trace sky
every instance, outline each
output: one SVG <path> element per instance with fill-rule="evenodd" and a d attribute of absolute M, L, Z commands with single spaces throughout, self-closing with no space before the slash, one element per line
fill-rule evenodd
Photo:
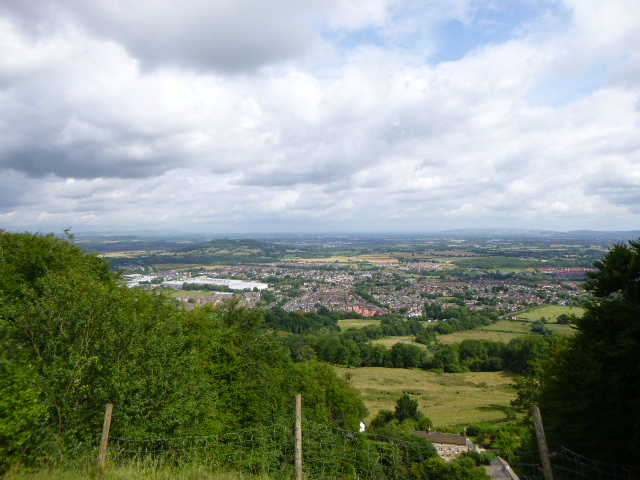
<path fill-rule="evenodd" d="M 185 232 L 430 232 L 458 228 L 495 228 L 623 230 L 640 229 L 640 18 L 637 0 L 90 0 L 0 1 L 0 229 L 19 231 L 179 230 Z"/>

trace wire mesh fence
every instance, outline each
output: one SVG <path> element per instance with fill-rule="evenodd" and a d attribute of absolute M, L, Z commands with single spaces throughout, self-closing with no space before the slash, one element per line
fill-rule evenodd
<path fill-rule="evenodd" d="M 550 456 L 554 480 L 640 480 L 640 467 L 615 464 L 593 460 L 578 454 L 564 447 L 560 447 L 555 451 L 551 452 Z M 510 464 L 523 480 L 544 480 L 539 451 L 534 450 L 527 452 L 517 452 L 516 459 Z"/>
<path fill-rule="evenodd" d="M 113 465 L 135 464 L 147 467 L 188 464 L 196 464 L 212 470 L 236 470 L 254 474 L 269 475 L 275 478 L 294 478 L 295 438 L 293 425 L 279 424 L 216 435 L 168 438 L 131 438 L 109 437 L 108 464 Z M 448 473 L 415 468 L 434 456 L 429 443 L 412 436 L 387 436 L 356 432 L 304 420 L 301 425 L 304 479 L 357 479 L 364 480 L 421 478 L 439 480 L 450 478 Z M 559 448 L 550 455 L 555 480 L 640 480 L 640 468 L 599 462 L 577 454 L 565 448 Z M 516 452 L 510 465 L 522 480 L 544 480 L 539 451 L 532 450 L 525 452 Z"/>
<path fill-rule="evenodd" d="M 214 435 L 168 438 L 131 438 L 109 437 L 109 447 L 108 462 L 112 464 L 130 463 L 148 466 L 157 466 L 187 464 L 202 465 L 212 469 L 223 468 L 232 468 L 253 473 L 263 473 L 282 469 L 287 465 L 293 464 L 294 457 L 293 430 L 282 425 L 254 428 L 236 432 Z"/>
<path fill-rule="evenodd" d="M 250 473 L 275 475 L 279 478 L 293 477 L 295 460 L 294 429 L 289 425 L 276 425 L 217 435 L 169 438 L 122 438 L 114 436 L 109 437 L 108 464 L 113 465 L 131 464 L 149 466 L 175 465 L 188 463 L 206 466 L 211 469 L 235 469 Z M 406 478 L 410 468 L 432 457 L 433 453 L 429 443 L 417 437 L 413 440 L 354 432 L 305 420 L 302 424 L 304 479 L 341 479 L 354 478 L 368 480 Z M 436 475 L 429 478 L 446 478 Z"/>

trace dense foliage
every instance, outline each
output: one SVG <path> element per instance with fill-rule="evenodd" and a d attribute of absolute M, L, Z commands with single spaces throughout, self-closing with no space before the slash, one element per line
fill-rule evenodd
<path fill-rule="evenodd" d="M 337 312 L 331 312 L 325 307 L 321 307 L 318 312 L 309 312 L 305 313 L 295 312 L 289 312 L 279 307 L 275 307 L 266 311 L 264 315 L 265 325 L 278 330 L 288 331 L 299 334 L 304 333 L 314 333 L 324 328 L 335 331 L 340 331 L 337 321 L 346 316 Z"/>
<path fill-rule="evenodd" d="M 424 315 L 426 319 L 443 320 L 429 325 L 428 330 L 444 335 L 460 331 L 473 329 L 496 322 L 500 318 L 494 310 L 486 309 L 479 311 L 474 311 L 464 307 L 449 307 L 442 309 L 441 305 L 434 303 L 430 304 L 426 303 L 424 309 Z"/>
<path fill-rule="evenodd" d="M 541 409 L 546 431 L 552 445 L 561 445 L 588 457 L 614 464 L 640 465 L 637 453 L 640 443 L 640 241 L 615 245 L 602 261 L 595 262 L 597 271 L 589 274 L 585 287 L 593 297 L 581 319 L 574 319 L 577 330 L 576 336 L 545 341 L 542 354 L 534 355 L 529 365 L 529 375 L 518 382 L 519 397 L 516 404 L 526 408 L 538 403 Z"/>
<path fill-rule="evenodd" d="M 562 438 L 566 445 L 599 458 L 640 465 L 636 452 L 640 447 L 640 242 L 630 242 L 629 245 L 616 245 L 602 261 L 596 262 L 597 272 L 589 274 L 585 287 L 596 299 L 586 307 L 585 315 L 576 322 L 578 333 L 550 367 L 547 384 L 542 392 L 541 405 L 553 426 L 551 433 L 557 438 Z M 614 442 L 603 442 L 599 440 L 611 435 L 613 429 L 616 437 L 623 440 L 627 448 L 617 448 Z M 571 422 L 572 429 L 565 428 Z"/>
<path fill-rule="evenodd" d="M 438 459 L 433 445 L 398 429 L 383 436 L 355 433 L 367 413 L 357 391 L 335 373 L 333 367 L 316 361 L 294 362 L 282 338 L 265 325 L 262 311 L 247 311 L 232 304 L 186 310 L 160 295 L 126 287 L 105 261 L 56 236 L 0 232 L 0 473 L 16 464 L 33 465 L 93 459 L 106 403 L 115 404 L 111 436 L 144 442 L 146 451 L 159 456 L 169 440 L 259 430 L 273 436 L 270 440 L 250 434 L 244 448 L 271 445 L 269 455 L 253 457 L 249 463 L 228 463 L 227 467 L 270 473 L 288 471 L 284 458 L 291 455 L 294 393 L 303 393 L 303 415 L 308 425 L 307 435 L 320 434 L 307 450 L 306 471 L 319 478 L 427 478 L 449 471 L 475 479 L 476 466 L 464 463 L 449 465 Z M 404 398 L 396 414 L 400 418 L 418 417 L 413 402 Z M 324 320 L 311 316 L 308 321 L 322 324 Z M 323 348 L 332 349 L 330 341 Z"/>
<path fill-rule="evenodd" d="M 367 412 L 356 391 L 328 367 L 316 363 L 294 364 L 280 338 L 264 329 L 262 315 L 229 305 L 224 308 L 180 309 L 167 299 L 145 291 L 126 288 L 105 261 L 54 235 L 37 235 L 0 232 L 0 471 L 12 464 L 79 457 L 94 448 L 100 433 L 105 403 L 114 403 L 113 435 L 122 437 L 155 438 L 212 434 L 293 420 L 294 393 L 305 392 L 305 414 L 316 421 L 354 430 Z"/>
<path fill-rule="evenodd" d="M 383 319 L 380 325 L 371 325 L 339 332 L 328 329 L 320 330 L 314 334 L 302 335 L 289 335 L 284 338 L 284 343 L 289 347 L 293 360 L 299 362 L 314 359 L 345 366 L 370 366 L 396 368 L 408 368 L 437 369 L 447 372 L 510 370 L 517 373 L 525 373 L 530 361 L 538 352 L 545 339 L 541 336 L 529 336 L 517 337 L 506 343 L 488 340 L 467 339 L 458 344 L 446 345 L 434 343 L 429 331 L 415 320 L 403 321 L 394 321 L 387 325 Z M 389 332 L 403 332 L 399 335 L 411 335 L 418 331 L 417 340 L 425 337 L 428 348 L 409 343 L 398 342 L 390 348 L 370 342 L 370 338 L 382 338 L 385 330 Z"/>

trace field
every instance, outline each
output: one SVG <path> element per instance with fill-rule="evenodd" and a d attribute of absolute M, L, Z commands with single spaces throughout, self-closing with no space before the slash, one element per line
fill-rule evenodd
<path fill-rule="evenodd" d="M 499 342 L 507 343 L 514 338 L 519 336 L 532 334 L 530 325 L 525 322 L 520 322 L 505 320 L 501 320 L 492 325 L 482 327 L 477 329 L 457 332 L 446 335 L 438 335 L 437 340 L 444 344 L 460 343 L 464 340 L 470 339 L 477 340 L 489 340 Z"/>
<path fill-rule="evenodd" d="M 350 377 L 351 384 L 361 392 L 369 413 L 364 423 L 370 422 L 380 409 L 394 410 L 396 401 L 403 393 L 407 393 L 414 399 L 418 401 L 420 410 L 433 420 L 435 427 L 462 426 L 467 424 L 491 421 L 500 421 L 508 419 L 505 412 L 510 406 L 510 402 L 516 395 L 512 386 L 514 374 L 502 372 L 477 372 L 442 374 L 415 369 L 396 369 L 377 367 L 344 368 L 335 367 L 339 375 L 346 378 Z"/>
<path fill-rule="evenodd" d="M 394 254 L 405 257 L 412 256 L 424 258 L 444 257 L 448 258 L 455 257 L 475 257 L 480 255 L 476 253 L 464 250 L 442 250 L 438 251 L 431 251 L 422 253 L 416 253 L 415 255 L 404 252 L 398 252 Z"/>
<path fill-rule="evenodd" d="M 572 326 L 571 325 L 553 324 L 547 324 L 546 327 L 548 328 L 555 334 L 573 335 L 576 333 L 576 329 Z"/>
<path fill-rule="evenodd" d="M 438 335 L 437 340 L 445 344 L 459 343 L 466 339 L 487 340 L 498 341 L 507 343 L 514 338 L 525 335 L 535 335 L 531 331 L 531 323 L 524 321 L 501 320 L 493 324 L 481 327 L 477 329 L 457 332 L 447 335 Z M 563 334 L 567 335 L 574 334 L 575 330 L 569 325 L 546 324 L 546 326 L 555 334 Z M 537 315 L 535 319 L 540 318 Z"/>
<path fill-rule="evenodd" d="M 411 343 L 420 347 L 427 348 L 427 346 L 422 344 L 415 341 L 416 337 L 415 335 L 410 335 L 406 337 L 391 337 L 379 338 L 375 340 L 370 341 L 375 345 L 383 345 L 388 348 L 393 347 L 397 343 Z"/>
<path fill-rule="evenodd" d="M 444 344 L 459 343 L 466 339 L 481 340 L 488 340 L 507 343 L 514 338 L 525 335 L 535 335 L 531 330 L 531 323 L 544 315 L 551 322 L 555 322 L 556 317 L 564 313 L 581 315 L 585 309 L 576 307 L 557 306 L 553 305 L 539 308 L 517 315 L 527 321 L 500 320 L 494 324 L 480 327 L 476 329 L 457 332 L 446 335 L 438 335 L 437 340 Z M 412 343 L 419 346 L 425 346 L 415 342 L 415 336 L 398 336 L 371 340 L 375 344 L 380 344 L 390 348 L 397 343 Z M 365 325 L 376 323 L 378 321 L 367 319 L 355 319 L 351 320 L 342 320 L 337 323 L 344 330 L 351 327 L 361 327 Z M 575 330 L 572 326 L 552 323 L 545 324 L 554 334 L 569 335 L 575 334 Z"/>
<path fill-rule="evenodd" d="M 355 257 L 340 255 L 323 257 L 311 258 L 293 257 L 288 257 L 287 260 L 288 261 L 303 263 L 328 263 L 326 264 L 335 263 L 355 263 L 363 261 L 361 258 Z"/>
<path fill-rule="evenodd" d="M 104 258 L 108 259 L 113 257 L 120 258 L 138 258 L 148 253 L 149 252 L 143 251 L 119 251 L 115 252 L 104 252 L 99 254 L 98 256 Z"/>
<path fill-rule="evenodd" d="M 350 319 L 338 320 L 338 325 L 342 331 L 346 330 L 350 328 L 361 328 L 367 325 L 379 325 L 381 320 L 373 319 L 368 319 Z"/>
<path fill-rule="evenodd" d="M 216 292 L 205 290 L 189 290 L 189 291 L 173 289 L 167 289 L 162 292 L 167 295 L 171 298 L 186 297 L 206 297 Z"/>
<path fill-rule="evenodd" d="M 357 256 L 360 260 L 373 263 L 397 263 L 400 261 L 395 257 L 390 255 L 382 254 L 364 254 Z"/>
<path fill-rule="evenodd" d="M 385 347 L 390 348 L 397 343 L 410 343 L 426 348 L 426 345 L 420 344 L 414 341 L 416 337 L 415 336 L 399 336 L 389 337 L 372 340 L 371 343 L 376 344 L 384 345 Z"/>
<path fill-rule="evenodd" d="M 550 306 L 539 307 L 527 312 L 519 313 L 517 317 L 532 321 L 537 320 L 544 316 L 548 320 L 551 322 L 555 322 L 558 316 L 562 314 L 566 314 L 569 315 L 574 314 L 579 317 L 583 315 L 585 309 L 578 307 L 573 307 L 557 305 L 548 305 Z"/>

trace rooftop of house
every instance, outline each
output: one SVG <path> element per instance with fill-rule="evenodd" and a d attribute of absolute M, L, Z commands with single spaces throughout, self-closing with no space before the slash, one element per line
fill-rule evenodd
<path fill-rule="evenodd" d="M 432 443 L 445 444 L 461 445 L 462 446 L 466 445 L 468 439 L 464 436 L 459 434 L 447 433 L 432 432 L 418 431 L 411 430 L 410 433 L 419 437 L 424 438 L 432 442 Z"/>

